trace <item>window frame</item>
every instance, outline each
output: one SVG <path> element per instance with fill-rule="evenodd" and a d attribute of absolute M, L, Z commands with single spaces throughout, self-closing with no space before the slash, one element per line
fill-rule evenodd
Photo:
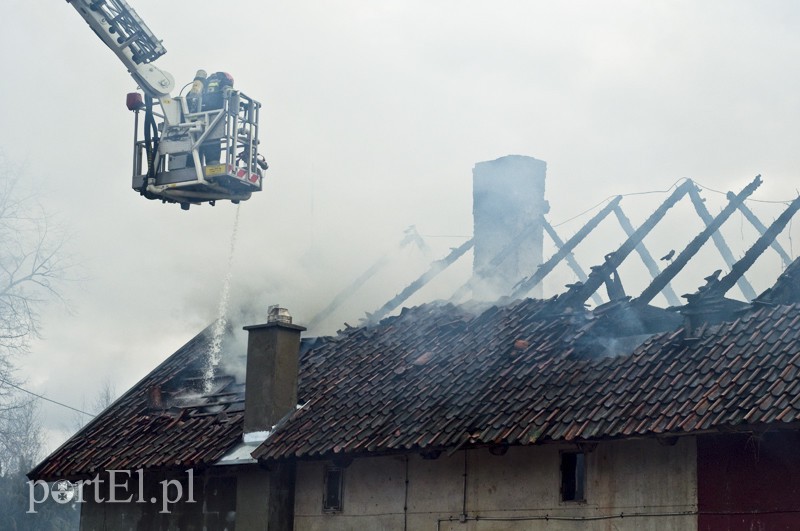
<path fill-rule="evenodd" d="M 329 464 L 324 467 L 322 502 L 322 512 L 328 514 L 332 514 L 341 513 L 343 509 L 344 487 L 344 468 L 333 464 Z M 338 481 L 336 481 L 336 486 L 338 493 L 338 498 L 335 503 L 330 503 L 332 495 L 330 490 L 332 476 L 338 476 Z"/>
<path fill-rule="evenodd" d="M 587 452 L 579 450 L 561 450 L 559 456 L 559 473 L 560 481 L 559 492 L 560 502 L 565 503 L 586 503 L 587 469 Z M 572 463 L 568 463 L 568 459 L 573 459 Z"/>

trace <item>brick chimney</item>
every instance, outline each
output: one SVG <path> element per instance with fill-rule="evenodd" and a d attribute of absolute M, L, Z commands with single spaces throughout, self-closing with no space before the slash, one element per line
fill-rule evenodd
<path fill-rule="evenodd" d="M 513 288 L 520 280 L 533 274 L 543 261 L 543 227 L 539 219 L 550 209 L 544 198 L 546 170 L 546 162 L 531 157 L 518 155 L 509 155 L 495 160 L 477 163 L 473 170 L 473 206 L 474 234 L 473 295 L 476 299 L 493 300 L 510 294 Z M 530 296 L 541 297 L 541 285 L 531 292 Z"/>
<path fill-rule="evenodd" d="M 296 407 L 300 336 L 306 328 L 292 324 L 291 317 L 286 309 L 274 306 L 269 309 L 268 323 L 243 327 L 249 332 L 248 340 L 246 377 L 244 433 L 267 431 L 288 413 Z"/>

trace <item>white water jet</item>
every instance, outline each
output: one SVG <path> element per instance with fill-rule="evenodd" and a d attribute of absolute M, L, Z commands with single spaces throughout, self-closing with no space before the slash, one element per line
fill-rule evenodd
<path fill-rule="evenodd" d="M 203 391 L 207 394 L 211 391 L 215 370 L 221 359 L 221 353 L 222 341 L 226 331 L 228 322 L 227 318 L 230 290 L 230 284 L 232 272 L 232 266 L 238 230 L 240 205 L 236 206 L 235 217 L 230 245 L 226 275 L 225 275 L 221 292 L 217 315 L 217 319 L 212 329 L 212 335 L 210 345 L 206 357 L 206 363 L 203 375 Z"/>

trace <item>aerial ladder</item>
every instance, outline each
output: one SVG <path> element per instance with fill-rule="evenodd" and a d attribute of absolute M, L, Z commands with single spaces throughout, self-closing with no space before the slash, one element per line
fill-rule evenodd
<path fill-rule="evenodd" d="M 258 153 L 260 103 L 232 87 L 232 82 L 214 98 L 214 104 L 203 103 L 205 83 L 212 78 L 200 69 L 187 96 L 171 96 L 175 86 L 174 76 L 153 64 L 167 50 L 125 0 L 68 0 L 99 37 L 123 63 L 144 94 L 130 93 L 127 98 L 128 109 L 135 112 L 132 187 L 144 197 L 170 203 L 178 203 L 185 210 L 191 205 L 207 202 L 213 206 L 217 200 L 229 200 L 235 203 L 249 199 L 252 193 L 262 190 L 263 171 L 267 169 L 266 160 Z M 140 111 L 144 111 L 144 120 L 140 119 Z"/>

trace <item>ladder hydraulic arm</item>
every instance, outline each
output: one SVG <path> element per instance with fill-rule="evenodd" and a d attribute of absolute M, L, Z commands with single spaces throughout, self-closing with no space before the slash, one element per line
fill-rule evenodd
<path fill-rule="evenodd" d="M 167 52 L 162 44 L 132 8 L 123 0 L 67 0 L 85 20 L 96 34 L 115 54 L 120 59 L 134 79 L 145 92 L 152 97 L 158 98 L 169 97 L 175 83 L 172 75 L 158 68 L 152 63 Z"/>

